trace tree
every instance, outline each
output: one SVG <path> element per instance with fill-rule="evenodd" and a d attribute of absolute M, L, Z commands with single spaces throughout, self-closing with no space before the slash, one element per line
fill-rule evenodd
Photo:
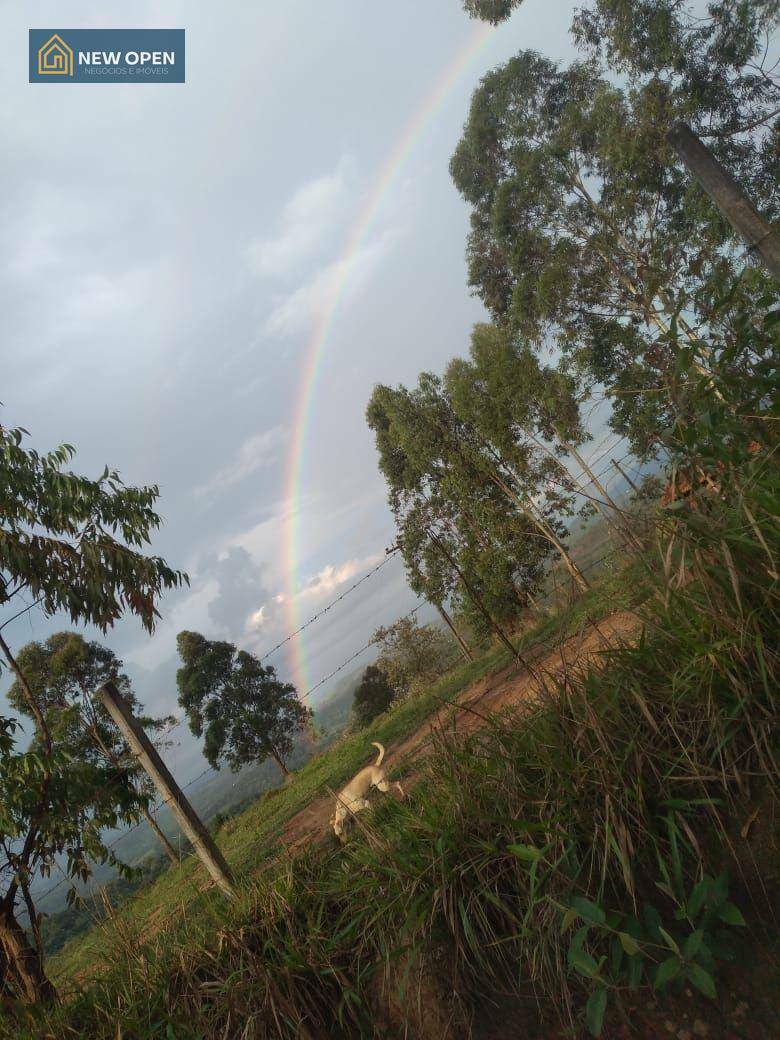
<path fill-rule="evenodd" d="M 386 677 L 388 683 L 398 694 L 405 695 L 438 677 L 451 660 L 454 645 L 440 630 L 430 625 L 419 625 L 415 617 L 406 616 L 399 619 L 390 626 L 377 628 L 371 640 L 381 648 L 376 665 Z"/>
<path fill-rule="evenodd" d="M 396 697 L 396 693 L 390 684 L 384 672 L 375 665 L 370 665 L 365 669 L 355 693 L 353 703 L 353 713 L 358 726 L 365 729 L 374 719 L 388 710 L 391 706 Z"/>
<path fill-rule="evenodd" d="M 569 369 L 581 373 L 586 385 L 603 383 L 614 396 L 613 429 L 630 437 L 635 451 L 645 453 L 680 408 L 672 409 L 666 389 L 675 375 L 677 330 L 693 351 L 692 364 L 704 376 L 711 370 L 711 348 L 703 329 L 716 318 L 716 294 L 742 264 L 741 250 L 729 225 L 689 179 L 666 140 L 667 129 L 680 117 L 709 137 L 716 152 L 770 219 L 777 215 L 777 132 L 738 132 L 770 117 L 769 107 L 780 100 L 774 80 L 746 67 L 775 5 L 762 5 L 765 17 L 740 19 L 734 12 L 745 4 L 722 5 L 704 30 L 683 15 L 685 5 L 675 1 L 638 4 L 606 0 L 589 6 L 576 23 L 579 41 L 588 53 L 588 60 L 563 68 L 533 52 L 524 52 L 484 77 L 473 98 L 469 118 L 450 166 L 456 185 L 473 208 L 468 249 L 470 280 L 498 325 L 510 328 L 539 351 L 555 342 Z M 736 31 L 745 22 L 749 43 Z M 673 25 L 671 40 L 659 27 Z"/>
<path fill-rule="evenodd" d="M 528 444 L 557 464 L 557 472 L 549 473 L 547 495 L 551 493 L 550 485 L 559 493 L 558 504 L 568 506 L 574 486 L 570 471 L 561 459 L 568 456 L 572 465 L 588 476 L 593 487 L 588 496 L 605 520 L 629 546 L 635 546 L 632 533 L 622 521 L 621 512 L 598 477 L 589 466 L 580 450 L 591 437 L 582 423 L 577 383 L 572 375 L 542 364 L 530 346 L 505 327 L 478 323 L 472 334 L 469 360 L 456 358 L 449 364 L 445 377 L 445 384 L 457 413 L 468 420 L 510 465 L 516 473 L 526 467 L 529 455 Z"/>
<path fill-rule="evenodd" d="M 171 862 L 178 863 L 176 851 L 160 829 L 147 804 L 155 795 L 154 784 L 139 765 L 103 705 L 91 699 L 94 692 L 107 681 L 113 681 L 145 729 L 158 733 L 176 720 L 171 716 L 156 718 L 143 715 L 143 707 L 133 691 L 128 676 L 122 672 L 122 663 L 110 649 L 73 632 L 59 632 L 43 642 L 32 642 L 23 647 L 16 656 L 17 663 L 44 714 L 54 741 L 70 759 L 116 767 L 126 771 L 143 800 L 141 811 Z M 8 692 L 9 703 L 22 714 L 30 715 L 30 709 L 17 678 Z"/>
<path fill-rule="evenodd" d="M 148 631 L 153 631 L 160 593 L 186 581 L 185 575 L 170 568 L 163 559 L 140 552 L 162 522 L 154 508 L 159 492 L 156 487 L 126 487 L 117 472 L 107 468 L 97 480 L 75 474 L 67 468 L 75 452 L 68 444 L 43 454 L 25 445 L 26 430 L 0 427 L 0 607 L 8 612 L 0 629 L 31 606 L 13 612 L 15 601 L 26 593 L 47 615 L 63 610 L 75 621 L 91 623 L 105 631 L 125 610 L 137 616 Z M 34 732 L 26 750 L 17 749 L 18 726 L 12 719 L 0 719 L 0 878 L 5 889 L 0 897 L 0 976 L 4 988 L 26 1002 L 55 997 L 54 987 L 46 977 L 30 884 L 35 872 L 48 875 L 56 858 L 65 857 L 70 877 L 89 877 L 91 861 L 109 859 L 122 869 L 101 840 L 102 829 L 138 820 L 144 802 L 124 767 L 70 759 L 56 743 L 44 711 L 4 637 L 0 633 L 0 650 L 15 678 L 27 714 L 34 720 Z M 32 942 L 17 920 L 17 902 L 22 896 L 33 927 Z"/>
<path fill-rule="evenodd" d="M 256 657 L 228 642 L 208 640 L 199 633 L 184 631 L 177 636 L 177 648 L 183 664 L 177 673 L 180 705 L 185 709 L 192 732 L 199 738 L 205 734 L 204 755 L 214 769 L 223 758 L 234 771 L 251 762 L 262 762 L 269 756 L 275 760 L 284 776 L 290 774 L 284 761 L 293 752 L 293 736 L 308 726 L 312 714 L 298 699 L 293 685 L 278 680 L 273 666 L 263 667 Z"/>
<path fill-rule="evenodd" d="M 473 18 L 477 18 L 495 25 L 509 18 L 515 8 L 521 5 L 524 0 L 463 0 L 464 10 Z"/>
<path fill-rule="evenodd" d="M 573 500 L 567 488 L 549 478 L 559 476 L 557 462 L 532 442 L 512 440 L 510 453 L 501 450 L 473 420 L 473 413 L 466 407 L 457 408 L 446 383 L 431 373 L 422 373 L 414 390 L 376 386 L 367 409 L 367 422 L 375 433 L 380 469 L 387 480 L 390 505 L 398 524 L 402 548 L 408 539 L 408 524 L 403 518 L 405 513 L 434 516 L 446 511 L 445 526 L 455 527 L 459 536 L 475 537 L 487 551 L 492 541 L 494 523 L 507 533 L 506 516 L 508 509 L 514 517 L 516 563 L 537 551 L 544 557 L 553 546 L 581 587 L 588 586 L 564 548 L 565 531 L 560 518 L 573 512 Z M 468 585 L 468 574 L 458 576 Z"/>

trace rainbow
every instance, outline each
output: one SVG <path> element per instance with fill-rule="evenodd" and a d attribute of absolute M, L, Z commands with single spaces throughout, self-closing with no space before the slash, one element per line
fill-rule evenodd
<path fill-rule="evenodd" d="M 321 367 L 339 308 L 353 272 L 355 260 L 374 225 L 383 203 L 434 118 L 471 64 L 492 37 L 494 30 L 488 26 L 479 26 L 448 65 L 425 101 L 412 118 L 384 164 L 363 208 L 350 232 L 336 269 L 341 273 L 325 304 L 305 348 L 297 391 L 291 438 L 285 462 L 284 498 L 289 505 L 284 538 L 285 579 L 285 600 L 290 630 L 296 630 L 302 622 L 296 601 L 300 578 L 300 523 L 303 476 L 312 407 Z M 300 694 L 304 694 L 312 685 L 300 636 L 293 643 L 293 680 Z"/>

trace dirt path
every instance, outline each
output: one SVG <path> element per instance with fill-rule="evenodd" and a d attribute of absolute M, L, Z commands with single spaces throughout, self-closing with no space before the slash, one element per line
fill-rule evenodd
<path fill-rule="evenodd" d="M 409 764 L 424 756 L 431 742 L 431 731 L 446 724 L 459 735 L 464 735 L 484 725 L 484 716 L 495 713 L 506 707 L 531 702 L 538 685 L 525 667 L 512 665 L 495 674 L 487 676 L 465 690 L 452 702 L 430 716 L 402 742 L 387 750 L 385 762 L 389 769 L 402 763 L 406 766 L 404 784 L 413 787 L 417 771 L 408 771 Z M 638 628 L 637 615 L 627 612 L 619 612 L 599 620 L 597 627 L 591 624 L 553 648 L 553 640 L 529 655 L 529 662 L 536 671 L 553 677 L 560 676 L 565 669 L 581 669 L 597 654 L 613 643 L 631 638 Z M 291 849 L 327 836 L 335 800 L 329 795 L 314 801 L 288 821 L 284 829 L 282 840 Z"/>

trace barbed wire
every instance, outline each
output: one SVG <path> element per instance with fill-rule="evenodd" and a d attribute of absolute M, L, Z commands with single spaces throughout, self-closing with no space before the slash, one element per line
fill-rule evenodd
<path fill-rule="evenodd" d="M 393 559 L 399 551 L 398 547 L 394 547 L 386 552 L 385 557 L 382 561 L 310 618 L 297 629 L 286 636 L 278 643 L 259 658 L 261 663 L 325 615 L 335 606 L 346 598 L 366 581 L 377 573 Z M 160 735 L 165 738 L 186 721 L 186 716 L 183 716 Z"/>
<path fill-rule="evenodd" d="M 265 654 L 260 660 L 264 660 L 320 618 L 386 565 L 398 552 L 399 548 L 393 548 L 383 561 L 362 577 L 301 626 Z M 307 700 L 319 689 L 372 647 L 376 643 L 371 639 L 298 698 L 302 701 Z M 106 845 L 105 849 L 112 849 L 138 829 L 146 824 L 146 820 L 140 820 Z M 184 792 L 208 774 L 219 772 L 213 767 L 209 767 L 179 787 Z M 65 876 L 62 880 L 36 897 L 36 902 L 41 902 L 64 884 L 72 880 Z M 616 549 L 598 560 L 589 563 L 580 569 L 583 573 L 620 551 Z M 401 618 L 405 619 L 415 616 L 427 601 L 421 600 L 414 608 Z M 162 735 L 166 737 L 186 720 L 182 717 Z M 160 800 L 149 812 L 156 813 L 166 804 Z M 611 463 L 601 473 L 596 475 L 598 479 L 613 468 Z M 631 455 L 630 451 L 621 456 L 620 463 Z M 593 482 L 592 478 L 580 487 L 588 487 Z M 610 539 L 606 539 L 594 548 L 599 548 Z M 534 649 L 537 644 L 527 649 Z M 575 491 L 582 490 L 576 486 Z"/>
<path fill-rule="evenodd" d="M 298 698 L 302 701 L 308 699 L 313 693 L 369 649 L 374 644 L 372 639 L 316 683 L 307 691 Z M 105 849 L 112 849 L 135 831 L 146 824 L 146 819 L 138 821 L 110 842 L 105 845 Z M 180 787 L 181 791 L 186 790 L 205 776 L 220 771 L 213 767 L 209 767 Z M 36 895 L 36 901 L 40 903 L 52 893 L 72 879 L 66 877 L 42 893 Z M 426 604 L 423 600 L 412 610 L 402 617 L 405 619 L 413 616 Z M 150 809 L 151 814 L 157 813 L 166 803 L 163 799 Z M 168 736 L 175 726 L 164 735 Z M 176 725 L 180 724 L 184 720 L 180 720 Z M 376 567 L 372 573 L 380 568 Z"/>
<path fill-rule="evenodd" d="M 389 563 L 395 556 L 399 550 L 396 546 L 387 551 L 386 557 L 375 567 L 314 615 L 297 629 L 283 639 L 259 659 L 262 662 L 318 620 L 366 581 Z"/>
<path fill-rule="evenodd" d="M 108 850 L 112 849 L 136 830 L 145 825 L 147 821 L 142 818 L 103 847 Z M 71 882 L 71 878 L 67 876 L 40 894 L 33 893 L 38 904 L 39 904 L 64 884 Z M 209 773 L 218 771 L 213 767 L 209 767 L 180 787 L 180 791 L 185 791 Z M 165 805 L 165 801 L 160 801 L 150 809 L 150 813 L 155 813 Z M 61 871 L 61 867 L 55 862 L 55 866 Z"/>
<path fill-rule="evenodd" d="M 353 654 L 336 669 L 319 681 L 300 697 L 301 700 L 305 700 L 318 689 L 342 670 L 349 664 L 375 644 L 373 638 L 369 642 Z M 422 600 L 416 607 L 398 620 L 404 620 L 415 615 L 428 601 Z"/>
<path fill-rule="evenodd" d="M 348 658 L 337 668 L 320 680 L 300 698 L 304 700 L 311 696 L 314 692 L 341 671 L 375 644 L 372 639 Z M 76 893 L 81 902 L 85 904 L 85 899 L 90 893 L 79 893 L 73 883 L 73 879 L 65 875 L 58 863 L 54 865 L 63 875 L 62 880 L 41 894 L 35 897 L 38 904 L 65 884 L 69 884 Z M 581 567 L 581 572 L 585 573 L 609 559 L 617 555 L 622 551 L 620 547 L 615 547 L 609 552 Z M 112 849 L 137 829 L 145 824 L 146 820 L 141 820 L 106 845 L 106 849 Z M 186 790 L 208 774 L 219 772 L 212 767 L 208 767 L 181 787 L 182 791 Z M 523 647 L 523 653 L 526 654 L 549 642 L 541 639 L 527 647 Z M 424 600 L 402 617 L 407 618 L 414 616 L 426 604 Z M 592 549 L 596 551 L 611 540 L 607 538 Z M 165 803 L 161 801 L 150 812 L 157 812 Z M 52 977 L 56 979 L 63 977 L 67 973 L 63 971 Z"/>

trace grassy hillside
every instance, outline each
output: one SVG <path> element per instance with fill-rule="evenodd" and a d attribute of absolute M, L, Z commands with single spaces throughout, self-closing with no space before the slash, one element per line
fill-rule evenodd
<path fill-rule="evenodd" d="M 446 700 L 450 700 L 485 675 L 499 671 L 511 662 L 507 650 L 490 646 L 471 664 L 458 666 L 422 695 L 402 702 L 368 729 L 314 755 L 283 788 L 269 790 L 248 808 L 225 823 L 219 831 L 219 845 L 238 876 L 254 877 L 283 850 L 279 842 L 286 822 L 315 799 L 342 785 L 371 756 L 370 741 L 377 739 L 390 748 L 412 732 Z M 124 936 L 142 934 L 149 919 L 158 929 L 164 919 L 205 912 L 209 919 L 216 903 L 223 909 L 221 898 L 212 890 L 202 892 L 208 878 L 197 860 L 188 856 L 179 869 L 168 869 L 118 908 L 114 922 L 104 922 L 69 943 L 51 961 L 52 972 L 61 982 L 104 967 L 116 945 L 118 932 Z M 613 570 L 589 595 L 571 605 L 563 615 L 552 616 L 526 632 L 518 642 L 524 647 L 578 628 L 586 615 L 604 612 L 607 603 L 617 606 L 623 600 L 618 591 L 626 586 Z"/>
<path fill-rule="evenodd" d="M 604 569 L 594 591 L 523 637 L 524 647 L 599 618 L 610 609 L 630 602 L 645 626 L 639 642 L 615 647 L 585 668 L 545 678 L 542 697 L 523 711 L 485 719 L 480 729 L 456 743 L 440 728 L 409 800 L 381 799 L 345 848 L 330 840 L 287 852 L 280 844 L 285 822 L 363 765 L 371 738 L 394 746 L 445 700 L 510 662 L 504 651 L 492 649 L 378 720 L 368 732 L 343 740 L 307 763 L 284 788 L 269 793 L 223 827 L 219 841 L 241 881 L 237 899 L 229 904 L 214 890 L 204 891 L 204 872 L 192 858 L 163 874 L 90 934 L 64 948 L 51 966 L 69 1000 L 16 1036 L 164 1037 L 179 1040 L 235 1035 L 250 1021 L 257 1037 L 391 1036 L 500 1038 L 520 1034 L 551 1039 L 567 1020 L 614 1038 L 649 1015 L 694 1015 L 709 1036 L 750 978 L 750 1036 L 774 1035 L 778 984 L 776 938 L 764 925 L 777 911 L 778 846 L 773 820 L 777 793 L 776 681 L 775 489 L 764 473 L 760 495 L 683 519 L 667 552 Z M 735 958 L 752 968 L 736 977 L 728 966 Z"/>
<path fill-rule="evenodd" d="M 68 885 L 57 884 L 49 899 L 38 899 L 38 906 L 46 915 L 41 929 L 48 954 L 57 953 L 68 941 L 87 932 L 93 924 L 97 906 L 102 906 L 107 896 L 112 906 L 120 906 L 137 891 L 148 886 L 169 864 L 150 828 L 144 824 L 122 838 L 117 850 L 125 862 L 139 871 L 138 877 L 121 878 L 112 866 L 96 864 L 92 876 L 85 882 L 75 880 Z M 275 762 L 248 766 L 236 774 L 224 769 L 210 782 L 187 794 L 203 820 L 213 828 L 228 818 L 239 814 L 264 793 L 280 786 L 282 782 Z M 325 701 L 315 709 L 315 725 L 321 735 L 315 751 L 323 751 L 347 727 L 350 718 L 354 689 L 359 677 L 356 672 L 345 678 Z M 184 840 L 170 812 L 163 808 L 157 815 L 158 822 L 175 843 L 180 844 L 184 855 L 190 852 L 189 843 Z M 306 738 L 298 744 L 290 760 L 293 771 L 312 756 L 312 746 Z M 81 896 L 68 905 L 68 892 Z"/>

